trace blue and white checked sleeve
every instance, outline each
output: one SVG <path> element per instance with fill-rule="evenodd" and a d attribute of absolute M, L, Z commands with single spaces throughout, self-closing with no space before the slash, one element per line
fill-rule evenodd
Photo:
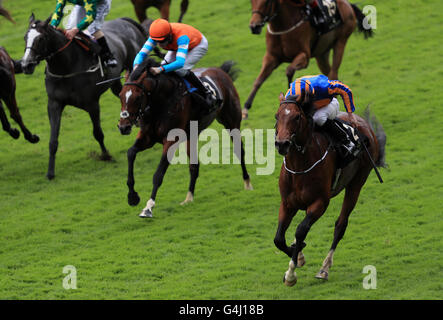
<path fill-rule="evenodd" d="M 177 39 L 177 43 L 178 49 L 176 55 L 176 60 L 168 64 L 163 65 L 165 72 L 170 72 L 181 68 L 184 66 L 188 52 L 188 49 L 190 40 L 188 36 L 184 35 Z"/>
<path fill-rule="evenodd" d="M 146 58 L 152 50 L 153 50 L 157 43 L 152 39 L 149 37 L 147 41 L 145 43 L 142 48 L 136 56 L 133 63 L 133 66 L 141 64 Z"/>

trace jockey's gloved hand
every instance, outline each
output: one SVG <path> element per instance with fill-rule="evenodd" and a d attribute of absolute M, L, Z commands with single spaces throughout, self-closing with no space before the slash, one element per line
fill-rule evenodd
<path fill-rule="evenodd" d="M 149 70 L 152 75 L 157 75 L 164 71 L 164 68 L 162 67 L 151 67 Z"/>

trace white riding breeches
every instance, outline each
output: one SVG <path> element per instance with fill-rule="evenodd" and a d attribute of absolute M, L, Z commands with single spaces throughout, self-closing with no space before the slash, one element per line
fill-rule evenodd
<path fill-rule="evenodd" d="M 110 10 L 112 0 L 101 0 L 97 3 L 96 12 L 96 17 L 94 20 L 87 28 L 88 34 L 92 35 L 101 29 L 105 19 Z M 68 23 L 65 29 L 71 29 L 77 26 L 80 21 L 86 16 L 86 11 L 84 7 L 80 5 L 75 5 L 69 17 Z"/>
<path fill-rule="evenodd" d="M 327 119 L 331 119 L 332 120 L 338 115 L 339 109 L 339 102 L 336 98 L 332 98 L 331 102 L 326 106 L 319 109 L 314 113 L 313 118 L 315 124 L 319 126 L 321 126 L 325 123 Z"/>
<path fill-rule="evenodd" d="M 208 42 L 204 35 L 202 39 L 198 45 L 188 52 L 186 57 L 185 62 L 183 67 L 173 71 L 180 76 L 185 76 L 189 70 L 191 70 L 203 56 L 207 53 L 208 49 Z M 161 64 L 168 64 L 176 60 L 176 51 L 168 51 L 163 60 Z"/>

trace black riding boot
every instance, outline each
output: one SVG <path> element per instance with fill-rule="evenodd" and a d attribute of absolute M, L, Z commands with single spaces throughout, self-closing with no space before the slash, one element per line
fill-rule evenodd
<path fill-rule="evenodd" d="M 214 97 L 210 90 L 203 85 L 203 84 L 197 76 L 190 70 L 189 70 L 187 74 L 184 76 L 184 80 L 185 79 L 191 83 L 197 90 L 200 95 L 204 100 L 210 109 L 211 109 L 214 104 Z"/>
<path fill-rule="evenodd" d="M 350 154 L 355 156 L 357 151 L 356 145 L 354 143 L 349 137 L 347 132 L 345 128 L 341 126 L 338 122 L 333 120 L 327 119 L 327 121 L 323 124 L 322 128 L 324 128 L 324 129 L 341 143 L 346 151 L 345 155 L 346 157 L 349 153 Z"/>
<path fill-rule="evenodd" d="M 106 67 L 116 67 L 118 63 L 117 61 L 111 52 L 108 46 L 105 36 L 101 37 L 102 38 L 97 39 L 97 41 L 101 48 L 100 52 L 100 56 Z"/>
<path fill-rule="evenodd" d="M 318 3 L 317 0 L 315 0 L 309 5 L 311 6 L 314 18 L 315 24 L 319 30 L 319 31 L 323 32 L 327 30 L 329 21 L 325 14 Z"/>

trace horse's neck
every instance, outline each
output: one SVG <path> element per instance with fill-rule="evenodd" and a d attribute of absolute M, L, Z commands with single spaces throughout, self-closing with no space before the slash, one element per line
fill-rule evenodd
<path fill-rule="evenodd" d="M 326 152 L 328 148 L 328 141 L 323 135 L 316 132 L 313 132 L 303 145 L 302 151 L 291 150 L 287 156 L 287 160 L 291 165 L 291 169 L 295 171 L 303 171 L 307 169 L 323 157 Z"/>
<path fill-rule="evenodd" d="M 301 7 L 296 7 L 290 4 L 284 2 L 279 5 L 277 13 L 275 17 L 269 21 L 269 23 L 273 31 L 276 32 L 286 30 L 297 24 L 300 21 L 304 19 L 304 15 L 303 15 Z"/>
<path fill-rule="evenodd" d="M 58 35 L 55 38 L 53 50 L 54 54 L 51 58 L 47 60 L 47 63 L 51 71 L 51 72 L 63 74 L 70 73 L 78 69 L 80 64 L 80 68 L 88 68 L 91 63 L 87 57 L 84 51 L 76 44 L 74 39 L 68 46 L 68 41 L 64 36 Z M 61 49 L 67 45 L 67 47 L 59 52 L 56 52 Z"/>

